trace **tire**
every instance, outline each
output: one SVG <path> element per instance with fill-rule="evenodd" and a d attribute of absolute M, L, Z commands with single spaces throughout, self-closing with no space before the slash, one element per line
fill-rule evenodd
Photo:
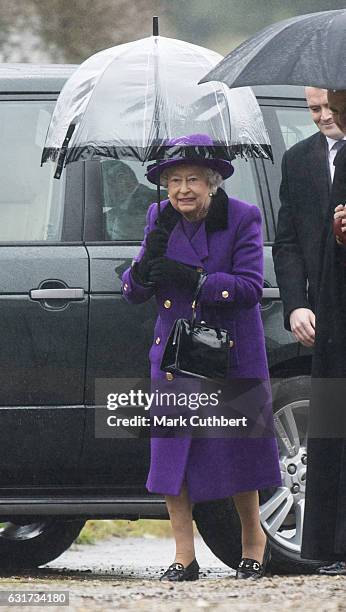
<path fill-rule="evenodd" d="M 271 572 L 277 574 L 312 574 L 324 561 L 303 560 L 300 555 L 305 496 L 306 470 L 306 443 L 308 412 L 311 385 L 309 376 L 298 376 L 283 380 L 276 380 L 273 385 L 273 408 L 279 447 L 280 461 L 283 480 L 283 487 L 260 491 L 260 501 L 261 523 L 271 543 L 272 557 L 270 568 Z M 236 569 L 241 557 L 241 524 L 232 499 L 225 499 L 196 504 L 194 508 L 194 517 L 198 530 L 205 542 L 215 555 L 228 566 Z M 280 519 L 280 514 L 284 519 Z"/>
<path fill-rule="evenodd" d="M 68 549 L 79 534 L 86 521 L 63 521 L 46 518 L 38 519 L 33 523 L 16 522 L 0 523 L 0 568 L 5 570 L 22 569 L 31 569 L 47 563 L 55 559 Z"/>

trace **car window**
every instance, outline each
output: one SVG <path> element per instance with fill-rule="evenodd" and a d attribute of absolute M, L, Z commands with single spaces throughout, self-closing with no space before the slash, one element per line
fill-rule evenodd
<path fill-rule="evenodd" d="M 224 188 L 230 197 L 232 197 L 246 201 L 250 203 L 259 205 L 259 194 L 257 190 L 257 184 L 254 166 L 253 162 L 250 160 L 236 158 L 232 163 L 234 170 L 233 175 L 225 181 Z"/>
<path fill-rule="evenodd" d="M 150 203 L 157 201 L 157 192 L 156 187 L 147 181 L 145 175 L 146 167 L 138 161 L 101 160 L 101 174 L 103 198 L 103 241 L 136 241 L 142 239 L 146 213 Z M 231 178 L 225 181 L 224 188 L 231 197 L 244 200 L 257 205 L 262 209 L 262 204 L 256 179 L 256 175 L 253 160 L 237 159 L 233 162 L 235 171 Z M 161 188 L 161 199 L 167 198 L 167 190 Z"/>
<path fill-rule="evenodd" d="M 143 236 L 143 232 L 147 210 L 151 203 L 157 201 L 157 191 L 155 186 L 148 182 L 145 176 L 146 168 L 140 161 L 107 160 L 101 160 L 101 173 L 103 200 L 103 228 L 104 240 L 121 240 L 125 241 L 140 240 Z M 167 190 L 161 188 L 161 199 L 167 198 Z"/>
<path fill-rule="evenodd" d="M 285 151 L 298 142 L 310 136 L 318 130 L 312 119 L 311 114 L 307 107 L 301 106 L 289 107 L 269 105 L 261 107 L 271 142 L 274 160 L 274 163 L 268 160 L 264 160 L 263 164 L 265 169 L 270 196 L 267 209 L 267 216 L 270 215 L 274 222 L 274 227 L 277 227 L 277 221 L 280 204 L 279 192 L 281 180 L 281 164 L 283 155 Z M 270 237 L 270 241 L 274 241 L 274 234 Z"/>
<path fill-rule="evenodd" d="M 0 161 L 0 241 L 60 241 L 62 230 L 64 186 L 64 176 L 59 181 L 53 178 L 54 164 L 50 163 L 40 166 L 41 155 L 48 126 L 55 102 L 34 100 L 12 101 L 0 101 L 0 128 L 1 138 Z"/>
<path fill-rule="evenodd" d="M 275 111 L 279 124 L 284 143 L 286 149 L 288 149 L 299 141 L 304 139 L 310 136 L 318 130 L 318 128 L 312 120 L 311 115 L 309 110 L 304 108 L 277 108 Z"/>

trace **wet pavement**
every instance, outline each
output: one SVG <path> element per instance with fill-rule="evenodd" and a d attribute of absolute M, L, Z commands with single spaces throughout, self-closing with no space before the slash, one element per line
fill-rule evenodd
<path fill-rule="evenodd" d="M 346 610 L 346 577 L 293 576 L 265 578 L 257 583 L 239 582 L 234 579 L 234 571 L 223 564 L 211 553 L 200 538 L 196 538 L 196 550 L 201 569 L 201 578 L 198 582 L 173 585 L 158 580 L 161 573 L 172 561 L 174 547 L 172 539 L 144 538 L 114 538 L 91 545 L 74 545 L 59 558 L 36 571 L 13 575 L 2 576 L 0 590 L 69 591 L 69 610 L 80 611 L 107 611 L 113 609 L 131 611 L 160 611 L 171 612 L 199 610 L 238 611 L 267 610 L 278 612 L 285 610 L 303 610 L 307 612 L 323 612 Z M 32 606 L 31 608 L 55 611 L 67 609 L 63 606 Z M 30 608 L 26 606 L 0 606 L 1 610 L 21 610 Z"/>

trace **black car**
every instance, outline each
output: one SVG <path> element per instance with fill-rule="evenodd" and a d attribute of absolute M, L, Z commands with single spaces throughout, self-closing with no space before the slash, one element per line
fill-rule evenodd
<path fill-rule="evenodd" d="M 155 309 L 153 301 L 130 309 L 121 296 L 121 275 L 139 250 L 147 207 L 157 196 L 144 176 L 145 168 L 138 162 L 122 162 L 106 159 L 74 163 L 66 167 L 60 180 L 54 179 L 54 164 L 39 165 L 49 120 L 59 91 L 76 66 L 57 65 L 3 64 L 0 68 L 0 119 L 1 137 L 0 170 L 0 417 L 0 566 L 4 568 L 34 567 L 52 560 L 69 547 L 89 518 L 167 518 L 164 499 L 147 493 L 144 485 L 149 465 L 149 441 L 147 437 L 102 438 L 95 435 L 95 384 L 100 380 L 148 377 L 148 350 L 152 338 Z M 258 205 L 264 219 L 265 283 L 262 310 L 270 369 L 273 382 L 275 421 L 279 436 L 283 487 L 261 492 L 261 519 L 273 547 L 272 569 L 276 572 L 310 572 L 317 564 L 301 560 L 300 551 L 305 489 L 307 416 L 311 352 L 296 343 L 292 335 L 283 328 L 282 308 L 273 267 L 271 246 L 274 239 L 279 203 L 280 162 L 284 150 L 315 131 L 300 87 L 256 88 L 274 150 L 275 162 L 259 160 L 235 160 L 235 175 L 224 184 L 230 194 Z M 199 532 L 216 555 L 232 567 L 236 567 L 240 556 L 240 524 L 231 499 L 195 504 L 194 513 Z"/>

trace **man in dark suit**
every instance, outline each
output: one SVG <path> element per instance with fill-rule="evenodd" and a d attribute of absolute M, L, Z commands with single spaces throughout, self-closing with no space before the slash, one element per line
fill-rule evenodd
<path fill-rule="evenodd" d="M 318 299 L 316 313 L 316 339 L 312 364 L 312 393 L 311 397 L 307 451 L 308 450 L 307 481 L 302 549 L 302 557 L 313 559 L 329 559 L 335 561 L 331 565 L 321 568 L 319 573 L 330 575 L 346 575 L 346 423 L 345 415 L 346 397 L 346 194 L 346 146 L 343 146 L 335 159 L 335 174 L 331 192 L 331 197 L 322 232 L 318 284 Z M 335 123 L 346 134 L 346 91 L 328 91 L 328 101 Z M 334 227 L 334 222 L 342 224 L 338 229 Z"/>
<path fill-rule="evenodd" d="M 335 122 L 328 105 L 327 90 L 306 87 L 306 97 L 312 118 L 319 130 L 316 134 L 296 144 L 284 154 L 282 162 L 282 181 L 280 189 L 281 208 L 279 212 L 277 235 L 273 249 L 274 265 L 284 309 L 284 325 L 303 346 L 313 347 L 315 343 L 315 315 L 318 299 L 322 292 L 319 285 L 320 275 L 320 248 L 323 237 L 323 228 L 327 226 L 326 218 L 330 212 L 330 199 L 335 167 L 333 162 L 342 144 L 344 134 Z M 335 499 L 339 484 L 334 473 L 340 461 L 341 445 L 335 450 L 335 441 L 318 439 L 310 433 L 308 448 L 308 484 L 306 496 L 306 513 L 304 525 L 302 555 L 307 558 L 336 560 L 333 564 L 322 569 L 321 573 L 338 574 L 346 572 L 345 555 L 336 556 L 330 541 L 334 535 L 333 516 L 336 511 Z M 324 378 L 326 374 L 319 355 L 327 352 L 325 339 L 318 333 L 318 350 L 313 361 L 313 376 Z M 318 435 L 323 435 L 319 417 L 315 418 L 315 407 L 317 412 L 321 403 L 312 398 L 314 417 L 310 420 L 317 423 Z M 320 390 L 314 380 L 313 392 L 316 396 Z M 337 456 L 331 461 L 334 452 Z M 320 316 L 318 313 L 318 332 Z M 333 478 L 330 471 L 332 463 Z"/>
<path fill-rule="evenodd" d="M 282 162 L 282 180 L 280 190 L 281 207 L 279 213 L 277 234 L 273 249 L 274 264 L 277 280 L 284 309 L 284 320 L 285 328 L 293 332 L 295 338 L 305 346 L 310 347 L 314 346 L 315 330 L 315 314 L 318 266 L 318 255 L 324 217 L 327 212 L 334 169 L 333 161 L 338 149 L 338 144 L 344 136 L 343 132 L 338 128 L 328 107 L 327 90 L 307 87 L 305 91 L 307 102 L 312 118 L 319 130 L 316 134 L 296 144 L 284 154 Z"/>

